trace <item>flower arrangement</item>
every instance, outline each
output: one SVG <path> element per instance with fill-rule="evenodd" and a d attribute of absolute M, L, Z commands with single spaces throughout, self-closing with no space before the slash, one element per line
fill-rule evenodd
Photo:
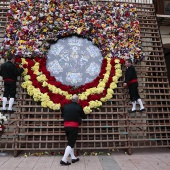
<path fill-rule="evenodd" d="M 100 48 L 104 57 L 115 57 L 124 59 L 131 58 L 134 60 L 140 60 L 142 56 L 140 45 L 141 45 L 139 27 L 139 22 L 137 19 L 136 8 L 133 4 L 111 3 L 102 3 L 95 5 L 85 2 L 81 4 L 64 1 L 65 2 L 59 2 L 56 0 L 42 0 L 44 1 L 26 0 L 22 1 L 16 0 L 12 0 L 10 4 L 10 9 L 7 14 L 8 22 L 1 53 L 4 57 L 11 50 L 16 56 L 25 57 L 33 57 L 37 56 L 42 57 L 46 57 L 51 41 L 57 41 L 59 38 L 75 34 L 89 39 Z"/>
<path fill-rule="evenodd" d="M 6 120 L 7 122 L 7 120 L 6 116 L 3 116 L 0 112 L 0 132 L 4 131 L 5 128 L 3 124 Z"/>
<path fill-rule="evenodd" d="M 117 87 L 117 83 L 122 74 L 121 65 L 124 61 L 119 59 L 105 57 L 103 60 L 102 67 L 98 77 L 91 82 L 74 89 L 72 86 L 66 86 L 60 82 L 56 81 L 54 77 L 50 75 L 50 74 L 46 67 L 46 58 L 37 57 L 33 59 L 27 58 L 17 58 L 17 62 L 22 64 L 24 68 L 24 72 L 23 74 L 25 82 L 22 83 L 22 87 L 27 89 L 28 94 L 34 98 L 34 101 L 41 101 L 41 105 L 44 107 L 48 107 L 54 110 L 59 110 L 64 104 L 69 103 L 73 94 L 79 94 L 80 103 L 84 109 L 85 113 L 89 113 L 92 111 L 91 108 L 97 108 L 102 106 L 102 102 L 106 102 L 107 100 L 111 99 L 113 94 L 114 94 L 113 90 Z"/>
<path fill-rule="evenodd" d="M 50 109 L 57 110 L 64 104 L 69 103 L 73 94 L 79 93 L 80 103 L 86 113 L 90 113 L 92 108 L 97 108 L 103 105 L 102 103 L 112 98 L 114 92 L 113 90 L 117 87 L 118 79 L 122 76 L 121 64 L 123 64 L 125 59 L 130 58 L 135 61 L 143 58 L 140 45 L 141 45 L 139 27 L 139 23 L 137 19 L 136 8 L 133 4 L 121 3 L 105 3 L 95 4 L 84 2 L 79 3 L 67 2 L 68 1 L 59 2 L 56 0 L 41 0 L 43 1 L 27 0 L 22 1 L 16 0 L 12 0 L 10 4 L 10 9 L 7 14 L 8 22 L 1 52 L 2 56 L 6 56 L 9 51 L 17 57 L 17 62 L 22 64 L 24 68 L 24 83 L 22 83 L 22 87 L 27 89 L 28 94 L 32 96 L 35 101 L 41 101 L 41 105 L 44 107 L 49 107 Z M 100 50 L 103 56 L 103 60 L 100 73 L 93 81 L 79 87 L 75 88 L 63 84 L 55 79 L 46 68 L 47 53 L 51 43 L 55 42 L 59 39 L 71 35 L 77 35 L 91 40 Z"/>

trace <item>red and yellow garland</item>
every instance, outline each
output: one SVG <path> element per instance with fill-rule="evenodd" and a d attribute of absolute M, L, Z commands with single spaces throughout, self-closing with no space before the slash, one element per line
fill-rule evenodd
<path fill-rule="evenodd" d="M 46 68 L 46 58 L 34 58 L 33 60 L 29 58 L 18 58 L 16 62 L 21 62 L 24 68 L 24 74 L 23 72 L 25 82 L 22 83 L 22 87 L 27 89 L 28 94 L 33 97 L 34 101 L 41 101 L 41 105 L 44 107 L 48 107 L 54 110 L 59 110 L 64 104 L 69 103 L 73 94 L 78 93 L 80 101 L 79 101 L 84 109 L 85 113 L 90 113 L 92 108 L 97 108 L 102 106 L 102 102 L 104 102 L 112 98 L 112 96 L 114 93 L 113 89 L 117 88 L 118 79 L 122 76 L 121 64 L 125 61 L 123 60 L 111 58 L 104 58 L 103 60 L 102 67 L 100 73 L 96 79 L 91 82 L 81 86 L 76 89 L 74 89 L 70 86 L 63 85 L 61 82 L 57 82 L 54 77 L 50 75 L 49 71 Z"/>

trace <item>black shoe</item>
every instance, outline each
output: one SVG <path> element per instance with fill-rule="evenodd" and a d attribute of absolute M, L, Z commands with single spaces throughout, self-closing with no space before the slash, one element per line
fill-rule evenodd
<path fill-rule="evenodd" d="M 64 165 L 67 166 L 72 164 L 68 162 L 65 162 L 61 160 L 60 163 L 62 165 Z"/>
<path fill-rule="evenodd" d="M 8 113 L 13 113 L 17 111 L 11 110 L 7 110 Z"/>
<path fill-rule="evenodd" d="M 135 113 L 136 111 L 137 110 L 132 110 L 134 111 L 130 110 L 127 112 L 131 113 Z"/>
<path fill-rule="evenodd" d="M 144 108 L 138 111 L 141 112 L 146 111 L 146 109 Z"/>
<path fill-rule="evenodd" d="M 79 158 L 75 159 L 72 159 L 72 163 L 78 162 L 79 160 Z"/>
<path fill-rule="evenodd" d="M 1 110 L 2 113 L 7 113 L 7 110 Z"/>

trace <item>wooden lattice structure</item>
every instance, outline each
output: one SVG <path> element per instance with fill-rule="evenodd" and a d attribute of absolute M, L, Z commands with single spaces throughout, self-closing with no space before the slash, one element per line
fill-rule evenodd
<path fill-rule="evenodd" d="M 128 98 L 129 98 L 126 90 L 124 90 L 122 86 L 123 82 L 123 76 L 119 81 L 118 87 L 115 91 L 113 98 L 104 104 L 100 110 L 94 110 L 82 124 L 80 128 L 79 137 L 76 146 L 77 149 L 89 150 L 90 149 L 128 149 L 129 154 L 132 148 L 161 147 L 169 147 L 170 143 L 170 100 L 169 95 L 170 89 L 168 80 L 161 39 L 153 4 L 143 4 L 137 3 L 138 17 L 140 24 L 143 49 L 146 54 L 146 56 L 142 62 L 135 65 L 138 73 L 140 94 L 147 110 L 146 112 L 129 114 L 126 110 L 131 107 Z M 22 78 L 20 77 L 18 82 L 17 91 L 17 99 L 15 105 L 17 112 L 13 114 L 7 114 L 8 118 L 8 122 L 6 124 L 6 132 L 1 134 L 0 147 L 1 150 L 13 150 L 16 157 L 18 151 L 27 150 L 64 150 L 66 143 L 66 139 L 63 127 L 63 120 L 61 119 L 60 112 L 55 112 L 43 107 L 38 103 L 34 102 L 32 98 L 28 96 L 26 91 L 21 86 Z M 6 13 L 8 9 L 9 3 L 7 0 L 0 0 L 0 28 L 1 42 L 4 33 L 6 18 Z M 0 86 L 1 94 L 3 90 L 3 83 L 1 79 Z M 3 62 L 1 58 L 1 63 Z"/>

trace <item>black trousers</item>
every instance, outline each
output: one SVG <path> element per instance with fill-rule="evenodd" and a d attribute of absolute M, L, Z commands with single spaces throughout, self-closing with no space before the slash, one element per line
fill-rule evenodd
<path fill-rule="evenodd" d="M 78 134 L 78 127 L 64 127 L 68 142 L 68 146 L 71 146 L 69 147 L 74 148 L 74 146 L 76 142 Z"/>
<path fill-rule="evenodd" d="M 138 82 L 134 82 L 136 83 L 133 83 L 129 85 L 128 86 L 130 98 L 131 101 L 137 101 L 140 97 L 138 91 Z"/>
<path fill-rule="evenodd" d="M 15 98 L 16 92 L 16 81 L 4 81 L 4 92 L 3 97 L 9 98 L 7 97 L 14 98 Z"/>

